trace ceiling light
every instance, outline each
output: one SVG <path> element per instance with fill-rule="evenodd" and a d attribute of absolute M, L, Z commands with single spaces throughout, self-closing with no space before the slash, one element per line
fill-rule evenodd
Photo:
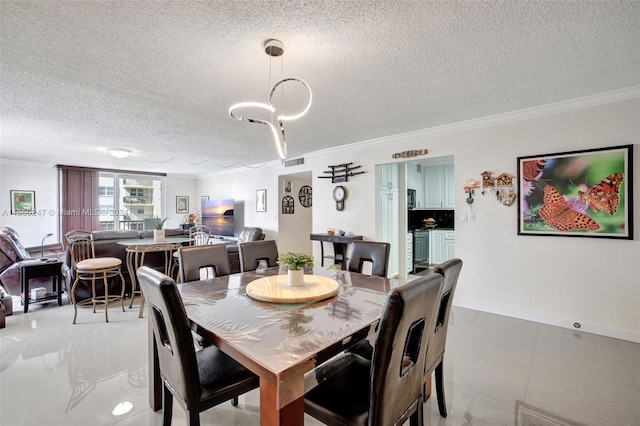
<path fill-rule="evenodd" d="M 278 153 L 282 160 L 286 159 L 287 155 L 287 142 L 283 122 L 295 120 L 303 116 L 309 110 L 312 100 L 312 93 L 308 84 L 302 79 L 295 77 L 285 77 L 276 82 L 270 89 L 268 103 L 254 102 L 243 102 L 232 105 L 229 110 L 229 114 L 236 120 L 267 125 L 271 130 Z M 277 88 L 288 82 L 299 83 L 305 88 L 308 94 L 308 102 L 301 112 L 291 115 L 278 114 L 274 120 L 276 108 L 273 104 L 273 97 Z M 278 40 L 273 39 L 265 41 L 265 52 L 272 58 L 284 55 L 284 46 L 282 42 Z M 239 114 L 238 111 L 247 108 L 254 108 L 263 109 L 271 113 L 271 121 L 267 120 L 247 117 Z"/>
<path fill-rule="evenodd" d="M 132 152 L 132 151 L 127 149 L 121 148 L 108 148 L 107 150 L 112 156 L 116 158 L 121 159 L 129 157 Z"/>

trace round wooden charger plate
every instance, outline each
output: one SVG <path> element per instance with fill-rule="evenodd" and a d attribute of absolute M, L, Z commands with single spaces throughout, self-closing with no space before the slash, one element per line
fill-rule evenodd
<path fill-rule="evenodd" d="M 335 280 L 327 277 L 304 274 L 304 285 L 296 287 L 290 287 L 288 284 L 288 275 L 277 275 L 260 278 L 249 283 L 246 288 L 246 293 L 253 298 L 262 301 L 278 303 L 299 303 L 323 300 L 337 294 L 339 286 Z"/>

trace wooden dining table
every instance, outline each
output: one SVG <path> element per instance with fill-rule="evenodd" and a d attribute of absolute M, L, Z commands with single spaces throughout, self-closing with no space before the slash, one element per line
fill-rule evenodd
<path fill-rule="evenodd" d="M 212 279 L 178 284 L 192 329 L 258 376 L 260 380 L 260 425 L 304 425 L 304 394 L 317 384 L 313 370 L 319 365 L 364 338 L 375 341 L 375 330 L 390 288 L 390 281 L 385 278 L 326 268 L 315 268 L 312 274 L 335 280 L 338 285 L 338 294 L 323 300 L 301 303 L 274 303 L 254 299 L 246 292 L 247 284 L 267 276 L 282 274 L 278 266 L 262 272 L 254 271 L 217 277 Z M 162 385 L 158 368 L 156 348 L 151 322 L 149 322 L 150 405 L 155 411 L 162 408 Z"/>

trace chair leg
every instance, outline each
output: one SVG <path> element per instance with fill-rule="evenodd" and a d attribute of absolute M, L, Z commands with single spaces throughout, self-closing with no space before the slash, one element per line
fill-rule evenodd
<path fill-rule="evenodd" d="M 109 322 L 108 317 L 108 306 L 109 302 L 108 285 L 107 275 L 106 271 L 104 272 L 103 273 L 103 279 L 105 290 L 105 299 L 104 303 L 105 309 L 105 318 L 107 323 Z"/>
<path fill-rule="evenodd" d="M 124 300 L 125 296 L 125 281 L 123 276 L 120 269 L 119 271 L 118 269 L 118 274 L 121 280 L 122 285 L 121 294 L 120 299 L 121 297 L 121 303 L 122 311 L 125 312 L 125 304 Z"/>
<path fill-rule="evenodd" d="M 411 414 L 410 419 L 410 426 L 422 426 L 424 425 L 424 421 L 423 406 L 421 399 L 420 399 L 417 404 L 416 410 Z"/>
<path fill-rule="evenodd" d="M 76 291 L 77 285 L 79 281 L 79 276 L 77 276 L 72 286 L 71 291 L 71 300 L 74 307 L 74 312 L 73 323 L 71 324 L 76 324 L 77 312 Z M 77 271 L 76 274 L 77 275 Z"/>
<path fill-rule="evenodd" d="M 93 312 L 95 315 L 96 311 L 96 304 L 97 306 L 96 300 L 96 296 L 95 279 L 95 275 L 96 274 L 92 275 L 92 302 Z"/>
<path fill-rule="evenodd" d="M 445 400 L 443 370 L 444 370 L 443 363 L 442 359 L 435 369 L 436 390 L 439 410 L 441 417 L 446 418 L 447 416 L 446 402 Z"/>
<path fill-rule="evenodd" d="M 199 411 L 196 409 L 190 409 L 192 410 L 187 410 L 188 424 L 188 426 L 200 426 Z"/>
<path fill-rule="evenodd" d="M 172 417 L 173 397 L 171 393 L 167 387 L 163 383 L 163 426 L 171 426 Z"/>
<path fill-rule="evenodd" d="M 238 396 L 234 396 L 232 400 L 232 404 L 234 407 L 238 406 L 239 403 Z"/>

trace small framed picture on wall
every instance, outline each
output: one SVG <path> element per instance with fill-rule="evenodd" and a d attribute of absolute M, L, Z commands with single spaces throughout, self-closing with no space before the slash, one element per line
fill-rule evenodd
<path fill-rule="evenodd" d="M 188 213 L 189 211 L 189 197 L 187 196 L 176 196 L 176 213 Z"/>
<path fill-rule="evenodd" d="M 256 191 L 256 211 L 259 212 L 265 212 L 267 211 L 266 206 L 266 189 L 261 189 Z"/>

